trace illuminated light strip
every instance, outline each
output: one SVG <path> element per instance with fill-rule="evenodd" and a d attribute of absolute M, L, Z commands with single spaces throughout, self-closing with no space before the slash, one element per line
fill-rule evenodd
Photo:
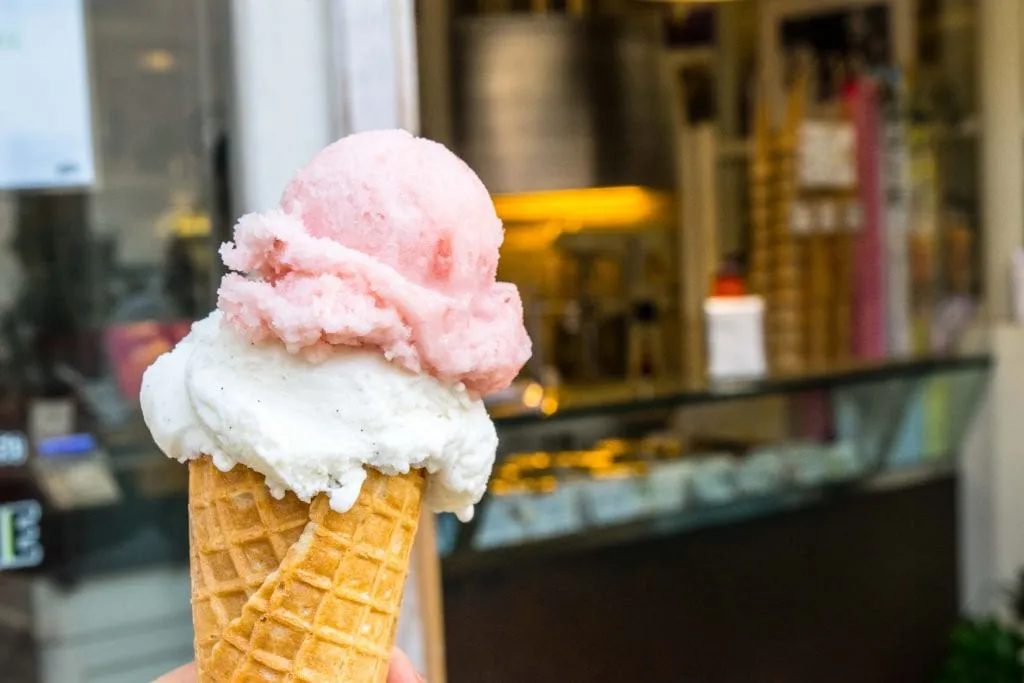
<path fill-rule="evenodd" d="M 628 227 L 665 219 L 670 214 L 672 199 L 670 194 L 637 186 L 578 189 L 516 194 L 498 195 L 493 198 L 497 214 L 504 221 L 510 223 L 541 223 L 555 220 L 564 222 L 567 228 L 571 226 L 580 227 Z"/>
<path fill-rule="evenodd" d="M 96 450 L 97 442 L 91 434 L 85 433 L 71 434 L 41 439 L 36 447 L 36 451 L 40 456 L 49 457 L 71 456 L 87 454 Z"/>

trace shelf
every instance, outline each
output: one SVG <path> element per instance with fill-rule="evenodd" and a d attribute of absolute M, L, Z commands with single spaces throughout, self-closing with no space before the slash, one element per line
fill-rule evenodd
<path fill-rule="evenodd" d="M 530 410 L 495 415 L 494 420 L 499 430 L 603 415 L 645 411 L 771 395 L 780 395 L 869 384 L 894 379 L 910 379 L 936 375 L 988 370 L 991 365 L 989 354 L 955 356 L 936 356 L 889 360 L 882 362 L 857 362 L 801 373 L 774 375 L 754 380 L 716 383 L 708 382 L 685 384 L 667 382 L 625 383 L 566 386 L 559 389 L 558 409 L 548 415 Z"/>

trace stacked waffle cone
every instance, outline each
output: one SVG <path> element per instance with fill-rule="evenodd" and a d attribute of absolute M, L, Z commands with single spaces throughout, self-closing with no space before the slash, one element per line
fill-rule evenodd
<path fill-rule="evenodd" d="M 271 497 L 262 476 L 241 465 L 221 473 L 207 456 L 190 462 L 189 502 L 192 592 L 195 645 L 200 683 L 286 682 L 291 683 L 383 683 L 386 678 L 425 482 L 421 471 L 390 477 L 371 470 L 351 511 L 334 513 L 323 494 L 307 505 L 290 493 L 280 500 Z"/>

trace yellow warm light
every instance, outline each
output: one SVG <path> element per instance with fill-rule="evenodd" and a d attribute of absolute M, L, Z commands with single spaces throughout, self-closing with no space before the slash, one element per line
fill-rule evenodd
<path fill-rule="evenodd" d="M 558 401 L 554 397 L 548 396 L 541 401 L 540 408 L 541 412 L 545 415 L 550 415 L 554 413 L 558 410 Z"/>
<path fill-rule="evenodd" d="M 621 439 L 605 439 L 598 442 L 595 446 L 599 449 L 608 451 L 609 455 L 613 454 L 624 454 L 630 450 L 630 444 L 628 441 Z"/>
<path fill-rule="evenodd" d="M 511 251 L 523 251 L 530 252 L 541 251 L 551 248 L 564 232 L 570 232 L 577 228 L 573 226 L 567 226 L 559 221 L 548 221 L 543 223 L 518 225 L 514 230 L 507 231 L 502 245 L 503 253 L 507 253 Z"/>
<path fill-rule="evenodd" d="M 619 479 L 632 477 L 644 472 L 644 467 L 637 465 L 616 465 L 600 470 L 595 470 L 591 475 L 598 479 Z"/>
<path fill-rule="evenodd" d="M 518 465 L 514 463 L 504 463 L 498 468 L 497 478 L 506 479 L 515 479 L 519 477 L 519 471 L 520 469 Z"/>
<path fill-rule="evenodd" d="M 545 469 L 551 467 L 552 457 L 551 453 L 541 451 L 541 452 L 511 454 L 501 466 L 501 471 L 505 471 L 506 467 L 510 471 L 517 471 L 523 469 Z"/>
<path fill-rule="evenodd" d="M 593 227 L 607 227 L 616 228 L 631 227 L 664 219 L 671 209 L 671 195 L 637 186 L 595 188 L 501 195 L 494 196 L 495 209 L 500 218 L 507 223 L 546 224 L 552 221 L 562 221 L 566 229 Z"/>
<path fill-rule="evenodd" d="M 569 451 L 556 454 L 553 461 L 554 467 L 559 468 L 569 468 L 576 467 L 580 461 L 580 456 L 579 452 Z"/>
<path fill-rule="evenodd" d="M 202 213 L 197 213 L 185 212 L 178 215 L 174 222 L 174 230 L 176 235 L 183 238 L 203 237 L 209 235 L 211 231 L 211 222 L 210 217 Z"/>
<path fill-rule="evenodd" d="M 537 493 L 549 493 L 555 490 L 558 484 L 557 479 L 553 476 L 543 476 L 530 481 L 529 482 L 529 491 Z"/>
<path fill-rule="evenodd" d="M 664 5 L 672 8 L 673 17 L 680 20 L 685 18 L 690 8 L 704 5 L 719 4 L 723 4 L 737 0 L 637 0 L 641 2 L 646 2 L 652 5 Z"/>
<path fill-rule="evenodd" d="M 522 401 L 524 406 L 532 409 L 540 406 L 544 397 L 544 391 L 542 386 L 536 383 L 531 383 L 526 388 L 523 393 Z"/>
<path fill-rule="evenodd" d="M 527 486 L 523 482 L 517 481 L 512 482 L 500 480 L 492 480 L 490 487 L 491 492 L 495 495 L 501 496 L 521 492 L 527 490 Z"/>
<path fill-rule="evenodd" d="M 156 49 L 142 53 L 139 58 L 140 65 L 145 70 L 156 73 L 165 73 L 174 69 L 176 64 L 175 56 L 171 52 L 164 50 Z"/>
<path fill-rule="evenodd" d="M 586 462 L 592 466 L 607 466 L 614 460 L 617 454 L 615 451 L 603 448 L 599 448 L 592 451 L 588 452 Z"/>
<path fill-rule="evenodd" d="M 534 469 L 548 469 L 551 465 L 551 457 L 549 453 L 544 452 L 540 452 L 534 454 L 527 462 L 528 466 Z"/>

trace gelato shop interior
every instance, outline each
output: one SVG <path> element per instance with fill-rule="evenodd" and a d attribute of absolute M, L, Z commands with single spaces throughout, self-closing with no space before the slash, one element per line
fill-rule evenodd
<path fill-rule="evenodd" d="M 423 513 L 396 642 L 431 683 L 610 683 L 614 681 L 994 683 L 1024 680 L 1024 464 L 1018 404 L 1024 393 L 1024 11 L 1015 0 L 318 0 L 41 0 L 0 2 L 0 486 L 0 679 L 14 683 L 134 683 L 152 680 L 194 657 L 189 566 L 188 469 L 161 454 L 144 422 L 139 403 L 143 371 L 213 309 L 224 268 L 218 253 L 241 215 L 276 207 L 289 178 L 327 143 L 353 132 L 399 127 L 446 144 L 480 176 L 505 227 L 497 277 L 518 287 L 533 354 L 511 386 L 484 399 L 500 440 L 491 480 L 471 519 Z"/>

